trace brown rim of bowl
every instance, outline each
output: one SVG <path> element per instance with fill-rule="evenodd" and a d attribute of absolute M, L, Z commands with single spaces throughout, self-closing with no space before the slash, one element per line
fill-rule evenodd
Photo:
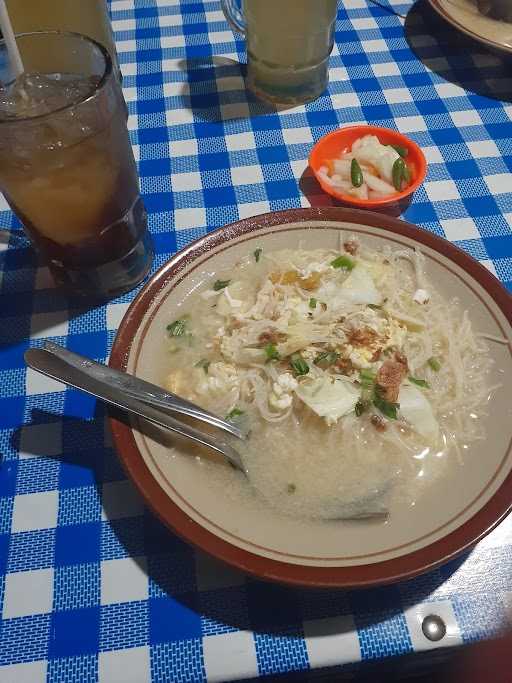
<path fill-rule="evenodd" d="M 496 49 L 500 51 L 504 51 L 508 53 L 512 53 L 512 47 L 496 41 L 486 38 L 460 23 L 460 22 L 448 13 L 438 0 L 429 0 L 430 4 L 438 13 L 445 20 L 454 27 L 473 39 L 488 46 Z"/>
<path fill-rule="evenodd" d="M 160 520 L 182 538 L 214 557 L 258 578 L 304 587 L 359 588 L 385 584 L 411 578 L 447 562 L 471 547 L 498 525 L 512 508 L 512 470 L 494 495 L 472 518 L 444 537 L 425 547 L 397 558 L 366 565 L 346 567 L 319 567 L 303 566 L 266 558 L 239 548 L 220 538 L 191 519 L 181 508 L 171 501 L 151 474 L 138 449 L 130 424 L 110 415 L 109 420 L 115 446 L 123 466 L 150 508 Z M 451 243 L 427 231 L 396 218 L 362 210 L 336 207 L 319 207 L 303 209 L 292 209 L 246 218 L 213 231 L 193 242 L 175 255 L 158 270 L 133 301 L 122 320 L 116 336 L 110 357 L 110 366 L 119 369 L 126 368 L 133 339 L 143 317 L 157 294 L 167 282 L 198 256 L 236 236 L 249 233 L 257 229 L 290 223 L 318 221 L 342 221 L 380 228 L 407 237 L 427 246 L 447 257 L 463 269 L 486 290 L 512 326 L 512 298 L 497 279 L 483 266 Z"/>

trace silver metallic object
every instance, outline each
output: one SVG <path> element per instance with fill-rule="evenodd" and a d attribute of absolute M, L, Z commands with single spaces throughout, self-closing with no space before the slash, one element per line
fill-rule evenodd
<path fill-rule="evenodd" d="M 25 361 L 29 367 L 45 375 L 86 392 L 112 405 L 144 418 L 151 422 L 208 447 L 224 455 L 231 464 L 245 472 L 240 454 L 228 442 L 200 431 L 175 419 L 171 413 L 186 415 L 206 424 L 217 427 L 232 436 L 242 439 L 247 438 L 244 433 L 234 425 L 202 409 L 194 404 L 134 376 L 114 369 L 68 350 L 51 342 L 46 342 L 42 349 L 34 348 L 28 349 L 24 355 Z"/>
<path fill-rule="evenodd" d="M 224 420 L 192 403 L 155 385 L 70 351 L 52 342 L 45 342 L 43 348 L 29 348 L 24 355 L 26 365 L 47 376 L 90 394 L 109 404 L 145 419 L 157 425 L 210 448 L 224 456 L 233 466 L 249 476 L 240 454 L 229 441 L 212 434 L 205 433 L 176 419 L 173 414 L 184 415 L 225 432 L 230 440 L 234 437 L 243 440 L 247 438 L 247 434 L 233 424 Z M 374 496 L 361 502 L 361 511 L 347 510 L 343 502 L 328 518 L 333 519 L 384 521 L 388 516 L 387 506 L 381 498 L 380 492 L 376 492 Z"/>
<path fill-rule="evenodd" d="M 442 618 L 437 615 L 432 614 L 425 617 L 422 622 L 422 631 L 427 639 L 434 642 L 439 641 L 446 635 L 446 626 Z"/>

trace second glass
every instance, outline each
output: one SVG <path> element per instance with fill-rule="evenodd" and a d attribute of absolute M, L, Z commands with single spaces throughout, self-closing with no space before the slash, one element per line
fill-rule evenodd
<path fill-rule="evenodd" d="M 328 63 L 334 40 L 334 28 L 337 10 L 337 0 L 242 0 L 242 10 L 238 8 L 239 0 L 222 0 L 222 7 L 226 17 L 232 27 L 246 36 L 247 48 L 247 75 L 248 87 L 260 98 L 279 104 L 298 104 L 316 99 L 328 86 Z"/>
<path fill-rule="evenodd" d="M 106 0 L 6 0 L 7 8 L 14 32 L 17 34 L 40 31 L 63 31 L 79 33 L 95 40 L 108 49 L 114 65 L 114 70 L 121 80 L 121 74 L 109 15 Z"/>

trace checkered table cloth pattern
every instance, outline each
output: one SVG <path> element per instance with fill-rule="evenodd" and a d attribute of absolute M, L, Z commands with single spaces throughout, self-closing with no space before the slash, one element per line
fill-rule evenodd
<path fill-rule="evenodd" d="M 490 636 L 505 622 L 512 607 L 512 519 L 506 521 L 469 555 L 420 578 L 387 588 L 359 592 L 303 591 L 264 584 L 218 564 L 178 540 L 149 513 L 123 473 L 109 441 L 104 409 L 90 398 L 24 368 L 23 350 L 49 339 L 105 361 L 120 320 L 134 293 L 92 310 L 76 308 L 52 288 L 46 268 L 40 266 L 3 199 L 0 203 L 0 235 L 0 446 L 0 680 L 4 683 L 120 683 L 225 681 L 375 661 L 432 648 L 419 627 L 424 614 L 438 613 L 448 625 L 443 647 Z M 512 94 L 512 80 L 500 58 L 467 41 L 436 17 L 426 2 L 346 0 L 340 7 L 328 91 L 316 102 L 279 113 L 255 100 L 244 88 L 244 42 L 231 32 L 215 0 L 113 0 L 111 9 L 129 110 L 129 125 L 156 250 L 155 268 L 191 240 L 227 222 L 270 210 L 330 203 L 306 169 L 309 147 L 322 135 L 343 124 L 368 122 L 399 129 L 421 144 L 429 163 L 428 176 L 403 217 L 457 243 L 494 272 L 510 288 L 512 284 L 512 105 L 502 99 Z"/>

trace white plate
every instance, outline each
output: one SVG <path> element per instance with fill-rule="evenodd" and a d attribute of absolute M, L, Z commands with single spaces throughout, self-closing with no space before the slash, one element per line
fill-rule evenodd
<path fill-rule="evenodd" d="M 456 28 L 482 43 L 490 47 L 512 53 L 512 23 L 495 20 L 481 14 L 478 10 L 475 0 L 429 0 L 433 8 L 443 17 Z"/>
<path fill-rule="evenodd" d="M 134 422 L 132 426 L 112 419 L 113 438 L 125 467 L 156 514 L 190 542 L 250 573 L 290 583 L 322 586 L 360 586 L 406 578 L 444 562 L 477 541 L 503 517 L 511 506 L 512 476 L 512 406 L 510 386 L 506 381 L 494 396 L 487 426 L 487 441 L 474 443 L 466 454 L 463 467 L 453 469 L 421 497 L 414 509 L 397 506 L 386 523 L 352 523 L 297 520 L 229 498 L 212 482 L 193 458 L 171 458 L 167 445 L 169 437 Z M 457 296 L 478 331 L 512 339 L 510 298 L 496 278 L 474 260 L 443 239 L 397 219 L 359 210 L 324 207 L 317 209 L 297 209 L 246 219 L 205 236 L 172 258 L 137 296 L 121 324 L 111 356 L 111 365 L 126 369 L 149 381 L 161 383 L 165 370 L 162 365 L 165 326 L 178 316 L 179 305 L 196 288 L 259 246 L 267 252 L 303 243 L 304 248 L 337 247 L 340 230 L 358 233 L 365 242 L 377 248 L 386 244 L 411 248 L 420 246 L 426 258 L 428 275 L 446 297 Z M 512 375 L 512 357 L 510 345 L 492 344 L 495 363 L 492 385 Z"/>

